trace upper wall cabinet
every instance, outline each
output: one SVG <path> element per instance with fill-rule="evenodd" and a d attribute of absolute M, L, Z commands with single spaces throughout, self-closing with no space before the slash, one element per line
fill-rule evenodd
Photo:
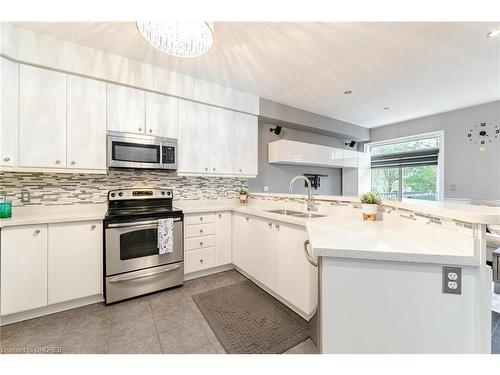
<path fill-rule="evenodd" d="M 0 166 L 7 167 L 16 167 L 18 164 L 18 76 L 19 65 L 1 57 L 0 59 L 0 106 L 1 110 L 0 119 Z"/>
<path fill-rule="evenodd" d="M 75 76 L 67 76 L 67 167 L 73 169 L 87 169 L 106 170 L 106 84 L 102 82 Z"/>
<path fill-rule="evenodd" d="M 178 155 L 178 172 L 190 174 L 202 174 L 209 173 L 210 163 L 210 107 L 206 105 L 187 101 L 179 100 L 179 132 Z"/>
<path fill-rule="evenodd" d="M 146 130 L 145 117 L 145 91 L 118 85 L 108 84 L 107 87 L 107 129 L 111 131 L 115 131 L 131 133 L 139 133 L 144 134 Z"/>
<path fill-rule="evenodd" d="M 233 174 L 235 171 L 235 136 L 236 114 L 235 112 L 219 108 L 210 108 L 210 172 L 218 174 Z"/>
<path fill-rule="evenodd" d="M 19 161 L 20 166 L 48 168 L 66 168 L 66 74 L 24 65 L 20 65 L 19 78 Z"/>
<path fill-rule="evenodd" d="M 146 92 L 146 134 L 154 135 L 162 137 L 173 138 L 178 139 L 178 109 L 179 101 L 177 98 L 149 92 Z"/>
<path fill-rule="evenodd" d="M 258 173 L 258 118 L 255 116 L 239 113 L 238 112 L 236 119 L 237 119 L 236 140 L 236 145 L 235 149 L 236 153 L 236 172 L 241 175 L 256 176 Z"/>

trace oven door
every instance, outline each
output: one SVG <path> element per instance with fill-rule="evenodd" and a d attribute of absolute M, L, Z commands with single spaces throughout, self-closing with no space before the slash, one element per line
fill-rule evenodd
<path fill-rule="evenodd" d="M 105 233 L 106 276 L 114 275 L 126 272 L 182 261 L 183 259 L 183 222 L 181 218 L 174 218 L 173 249 L 172 253 L 160 254 L 157 246 L 158 220 L 148 220 L 135 222 L 117 223 L 108 223 Z"/>
<path fill-rule="evenodd" d="M 162 168 L 162 150 L 161 141 L 154 137 L 143 136 L 139 135 L 118 135 L 110 134 L 108 137 L 108 167 L 136 168 L 157 169 Z"/>

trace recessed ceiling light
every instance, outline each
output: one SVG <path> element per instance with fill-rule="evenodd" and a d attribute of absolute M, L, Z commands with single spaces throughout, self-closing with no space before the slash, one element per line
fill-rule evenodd
<path fill-rule="evenodd" d="M 383 107 L 382 110 L 388 110 L 391 108 L 389 107 L 385 106 L 387 107 Z"/>
<path fill-rule="evenodd" d="M 348 90 L 344 91 L 344 94 L 348 95 L 352 94 L 352 90 Z"/>
<path fill-rule="evenodd" d="M 491 38 L 500 36 L 500 28 L 496 28 L 498 29 L 493 30 L 488 33 L 487 32 L 487 37 Z"/>
<path fill-rule="evenodd" d="M 179 57 L 197 57 L 206 53 L 213 46 L 213 24 L 202 21 L 188 21 L 184 22 L 180 21 L 161 22 L 145 21 L 138 21 L 136 24 L 138 30 L 145 40 L 158 50 L 171 55 Z"/>

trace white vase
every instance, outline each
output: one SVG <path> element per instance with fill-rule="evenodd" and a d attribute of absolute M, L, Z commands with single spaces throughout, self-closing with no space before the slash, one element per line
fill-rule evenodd
<path fill-rule="evenodd" d="M 362 204 L 362 208 L 363 218 L 364 221 L 376 221 L 377 214 L 378 208 L 378 204 Z"/>

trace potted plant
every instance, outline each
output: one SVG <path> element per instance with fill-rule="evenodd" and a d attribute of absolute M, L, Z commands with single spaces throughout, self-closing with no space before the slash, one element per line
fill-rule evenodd
<path fill-rule="evenodd" d="M 378 207 L 381 203 L 381 200 L 378 194 L 373 192 L 369 192 L 361 195 L 360 200 L 362 204 L 363 220 L 366 221 L 376 221 Z"/>
<path fill-rule="evenodd" d="M 240 203 L 247 203 L 248 196 L 248 192 L 245 188 L 241 188 L 239 192 L 239 195 Z"/>

